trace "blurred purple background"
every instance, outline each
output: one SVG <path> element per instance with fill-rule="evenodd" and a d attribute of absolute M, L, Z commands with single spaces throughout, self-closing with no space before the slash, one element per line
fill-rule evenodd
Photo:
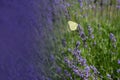
<path fill-rule="evenodd" d="M 42 64 L 38 66 L 41 66 L 40 68 L 36 67 L 38 62 L 39 64 L 39 62 L 42 63 L 42 57 L 41 57 L 40 61 L 35 58 L 40 58 L 36 55 L 38 55 L 42 56 L 43 53 L 41 52 L 44 52 L 43 48 L 40 49 L 38 53 L 37 49 L 36 51 L 37 45 L 39 42 L 40 46 L 44 46 L 44 38 L 46 34 L 45 33 L 43 29 L 46 29 L 44 28 L 48 23 L 50 28 L 52 25 L 51 20 L 52 22 L 52 8 L 50 3 L 54 4 L 53 3 L 55 2 L 51 2 L 48 0 L 0 0 L 0 80 L 44 80 L 42 75 L 43 75 L 42 71 Z M 36 30 L 38 30 L 39 37 L 37 40 L 36 37 Z"/>

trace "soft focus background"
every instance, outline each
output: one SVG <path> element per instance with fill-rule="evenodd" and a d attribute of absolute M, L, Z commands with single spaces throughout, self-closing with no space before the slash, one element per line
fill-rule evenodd
<path fill-rule="evenodd" d="M 60 24 L 63 24 L 61 25 L 61 29 L 64 29 L 62 25 L 65 23 L 62 23 L 60 17 L 62 17 L 63 11 L 62 13 L 62 8 L 60 8 L 60 1 L 58 0 L 0 0 L 0 80 L 50 80 L 50 77 L 47 75 L 50 74 L 50 66 L 51 66 L 49 58 L 50 54 L 52 54 L 54 46 L 55 45 L 53 41 L 60 37 L 61 32 L 59 27 L 56 27 Z"/>

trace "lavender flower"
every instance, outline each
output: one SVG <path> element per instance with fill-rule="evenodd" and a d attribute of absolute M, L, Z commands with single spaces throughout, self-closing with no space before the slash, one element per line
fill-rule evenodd
<path fill-rule="evenodd" d="M 120 0 L 117 0 L 117 3 L 116 8 L 120 9 Z"/>
<path fill-rule="evenodd" d="M 117 73 L 120 73 L 120 69 L 117 69 Z"/>
<path fill-rule="evenodd" d="M 70 62 L 66 56 L 64 59 L 65 63 L 69 63 Z"/>
<path fill-rule="evenodd" d="M 118 60 L 118 64 L 120 64 L 120 60 Z"/>
<path fill-rule="evenodd" d="M 90 67 L 94 72 L 94 74 L 98 74 L 99 73 L 95 67 L 94 66 L 90 66 Z"/>
<path fill-rule="evenodd" d="M 66 70 L 64 70 L 65 75 L 71 79 L 69 80 L 73 80 L 73 79 L 70 73 Z"/>
<path fill-rule="evenodd" d="M 115 42 L 116 44 L 116 39 L 113 33 L 110 33 L 110 39 L 112 42 L 113 47 L 115 48 L 116 47 Z"/>
<path fill-rule="evenodd" d="M 89 38 L 90 36 L 93 40 L 94 39 L 94 35 L 91 33 L 93 33 L 93 29 L 90 27 L 92 26 L 88 26 L 88 32 Z"/>
<path fill-rule="evenodd" d="M 78 28 L 79 34 L 83 42 L 85 48 L 86 46 L 87 48 L 86 40 L 87 38 L 82 27 L 81 28 L 80 24 L 78 24 Z"/>
<path fill-rule="evenodd" d="M 50 56 L 50 60 L 53 62 L 55 59 L 54 55 L 52 53 Z"/>
<path fill-rule="evenodd" d="M 86 66 L 84 70 L 85 74 L 85 78 L 88 78 L 90 75 L 90 67 L 88 66 Z"/>
<path fill-rule="evenodd" d="M 54 0 L 55 5 L 56 4 L 59 4 L 60 2 L 60 0 Z"/>
<path fill-rule="evenodd" d="M 61 67 L 58 67 L 57 66 L 56 71 L 58 74 L 61 73 L 62 70 Z"/>
<path fill-rule="evenodd" d="M 71 61 L 67 58 L 64 59 L 64 60 L 66 64 L 67 64 L 69 68 L 71 68 L 73 64 L 72 65 L 72 61 Z"/>
<path fill-rule="evenodd" d="M 66 8 L 67 7 L 70 7 L 72 5 L 68 3 L 65 3 Z"/>
<path fill-rule="evenodd" d="M 82 0 L 78 0 L 79 3 L 81 8 L 83 7 L 83 1 Z"/>
<path fill-rule="evenodd" d="M 77 50 L 77 56 L 80 56 L 81 52 L 81 50 Z"/>
<path fill-rule="evenodd" d="M 120 5 L 117 5 L 116 8 L 120 9 Z"/>
<path fill-rule="evenodd" d="M 116 42 L 116 41 L 115 37 L 113 33 L 110 33 L 110 39 L 112 42 Z"/>
<path fill-rule="evenodd" d="M 120 3 L 120 0 L 117 0 L 117 3 Z"/>
<path fill-rule="evenodd" d="M 81 65 L 82 66 L 86 66 L 86 59 L 84 59 L 81 57 L 79 57 L 78 61 Z"/>
<path fill-rule="evenodd" d="M 84 32 L 83 31 L 79 33 L 81 38 L 82 38 L 83 41 L 86 41 L 86 37 Z"/>

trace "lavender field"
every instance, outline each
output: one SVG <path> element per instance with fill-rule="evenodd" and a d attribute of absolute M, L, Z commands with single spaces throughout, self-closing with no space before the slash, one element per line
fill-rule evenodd
<path fill-rule="evenodd" d="M 120 0 L 0 0 L 0 80 L 120 80 L 120 22 Z"/>
<path fill-rule="evenodd" d="M 57 53 L 56 51 L 51 55 L 53 63 L 52 62 L 53 66 L 52 65 L 51 70 L 55 77 L 51 76 L 56 80 L 120 80 L 120 36 L 119 38 L 120 32 L 120 0 L 73 0 L 75 1 L 69 0 L 65 0 L 63 5 L 61 2 L 61 7 L 64 12 L 64 17 L 66 18 L 64 21 L 64 29 L 63 27 L 61 31 L 65 31 L 62 35 L 60 39 L 56 42 L 56 46 L 55 50 L 57 50 Z M 77 25 L 77 29 L 75 30 L 71 30 L 70 26 L 69 21 L 73 22 Z M 75 27 L 75 25 L 72 26 Z"/>

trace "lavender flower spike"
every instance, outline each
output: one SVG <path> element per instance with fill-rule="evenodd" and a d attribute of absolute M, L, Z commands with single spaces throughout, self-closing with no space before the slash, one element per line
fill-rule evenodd
<path fill-rule="evenodd" d="M 113 33 L 110 33 L 110 39 L 112 42 L 116 42 L 116 40 Z"/>
<path fill-rule="evenodd" d="M 83 1 L 82 0 L 78 0 L 78 1 L 80 5 L 80 7 L 83 7 Z"/>
<path fill-rule="evenodd" d="M 94 39 L 93 30 L 90 25 L 89 27 L 88 25 L 88 32 L 89 38 L 90 36 L 93 40 Z"/>
<path fill-rule="evenodd" d="M 113 33 L 110 33 L 110 39 L 114 48 L 116 48 L 115 42 L 116 44 L 116 39 Z"/>

